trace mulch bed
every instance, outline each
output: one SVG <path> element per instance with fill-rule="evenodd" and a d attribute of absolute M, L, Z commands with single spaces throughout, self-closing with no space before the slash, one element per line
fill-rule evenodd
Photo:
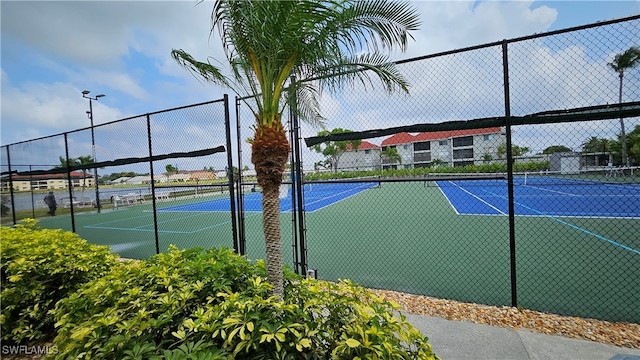
<path fill-rule="evenodd" d="M 370 290 L 385 299 L 400 304 L 403 312 L 445 318 L 451 320 L 467 321 L 482 324 L 514 329 L 526 329 L 533 332 L 586 340 L 630 348 L 640 348 L 640 325 L 635 323 L 615 322 L 566 316 L 504 306 L 500 307 L 460 302 L 385 290 Z"/>

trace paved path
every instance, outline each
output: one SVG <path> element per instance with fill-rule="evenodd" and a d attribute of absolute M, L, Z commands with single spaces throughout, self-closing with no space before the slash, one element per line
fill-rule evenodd
<path fill-rule="evenodd" d="M 614 346 L 600 343 L 557 336 L 534 333 L 527 330 L 516 330 L 462 321 L 452 321 L 441 318 L 409 314 L 405 314 L 407 321 L 411 323 L 429 338 L 435 353 L 443 360 L 539 360 L 547 359 L 560 360 L 640 360 L 640 349 L 633 349 Z"/>

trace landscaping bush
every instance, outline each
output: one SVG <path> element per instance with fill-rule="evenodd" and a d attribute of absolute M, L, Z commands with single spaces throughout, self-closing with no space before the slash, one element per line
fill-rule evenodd
<path fill-rule="evenodd" d="M 452 167 L 442 165 L 435 167 L 430 167 L 407 169 L 402 168 L 398 169 L 372 170 L 362 170 L 320 173 L 313 173 L 305 174 L 305 181 L 318 181 L 342 179 L 348 179 L 372 177 L 386 178 L 403 177 L 422 177 L 447 173 L 467 174 L 480 173 L 507 173 L 507 166 L 506 162 Z M 527 162 L 517 162 L 513 164 L 513 172 L 529 172 L 549 170 L 549 161 L 529 161 Z"/>
<path fill-rule="evenodd" d="M 0 322 L 2 329 L 2 340 L 17 343 L 22 343 L 45 338 L 52 337 L 54 320 L 50 310 L 54 309 L 56 302 L 78 289 L 81 285 L 106 273 L 116 262 L 116 256 L 111 254 L 108 247 L 89 244 L 74 233 L 60 230 L 39 229 L 35 220 L 27 218 L 23 223 L 12 227 L 1 227 L 2 237 L 0 275 L 2 286 L 0 297 L 2 307 Z"/>
<path fill-rule="evenodd" d="M 59 331 L 54 343 L 59 352 L 52 357 L 59 359 L 75 358 L 84 359 L 343 359 L 369 358 L 374 359 L 424 359 L 435 358 L 425 336 L 400 317 L 394 315 L 395 306 L 348 282 L 336 284 L 302 278 L 289 271 L 285 272 L 285 290 L 284 301 L 268 295 L 272 285 L 262 280 L 266 275 L 264 263 L 253 264 L 228 249 L 182 250 L 170 247 L 169 252 L 155 256 L 146 261 L 132 262 L 116 268 L 106 276 L 88 283 L 70 297 L 59 302 L 55 312 Z"/>

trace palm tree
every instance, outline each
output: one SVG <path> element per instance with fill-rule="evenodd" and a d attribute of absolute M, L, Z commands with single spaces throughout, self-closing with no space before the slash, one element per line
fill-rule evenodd
<path fill-rule="evenodd" d="M 77 166 L 79 163 L 77 159 L 75 158 L 69 158 L 68 160 L 64 157 L 60 156 L 59 159 L 60 163 L 61 164 L 55 167 L 56 168 L 66 169 L 68 167 Z"/>
<path fill-rule="evenodd" d="M 381 159 L 386 160 L 386 161 L 386 163 L 397 163 L 401 164 L 402 162 L 402 157 L 398 152 L 396 148 L 388 147 L 386 147 L 380 154 Z M 382 161 L 383 164 L 385 161 Z"/>
<path fill-rule="evenodd" d="M 607 64 L 618 73 L 619 79 L 619 104 L 622 104 L 623 80 L 625 70 L 635 67 L 640 63 L 640 48 L 633 46 L 624 52 L 617 54 L 614 58 L 613 62 Z M 625 129 L 624 119 L 621 116 L 620 120 L 621 132 L 620 136 L 621 142 L 621 151 L 623 164 L 629 167 L 629 160 L 627 154 L 627 149 Z"/>
<path fill-rule="evenodd" d="M 184 50 L 172 50 L 172 57 L 187 70 L 209 82 L 229 87 L 239 95 L 254 95 L 244 100 L 255 116 L 254 133 L 250 141 L 252 148 L 251 160 L 255 167 L 258 183 L 262 187 L 263 229 L 265 237 L 268 279 L 273 286 L 273 294 L 282 297 L 283 291 L 283 268 L 279 205 L 279 188 L 289 152 L 289 145 L 281 117 L 286 106 L 291 105 L 302 119 L 317 124 L 322 123 L 317 97 L 322 89 L 334 90 L 350 83 L 372 84 L 374 77 L 380 79 L 387 91 L 402 90 L 408 93 L 408 84 L 381 50 L 391 50 L 397 46 L 404 52 L 410 37 L 409 31 L 418 29 L 419 15 L 406 1 L 396 0 L 363 1 L 355 0 L 329 0 L 325 1 L 307 0 L 282 1 L 215 0 L 212 14 L 212 30 L 218 29 L 232 76 L 225 76 L 222 70 L 208 62 L 197 61 Z"/>
<path fill-rule="evenodd" d="M 94 163 L 94 158 L 90 155 L 86 155 L 88 156 L 80 156 L 76 159 L 76 163 L 79 165 L 86 165 Z M 83 176 L 82 189 L 82 195 L 84 198 L 84 193 L 86 182 L 87 169 L 82 169 Z M 94 179 L 95 182 L 98 179 Z"/>
<path fill-rule="evenodd" d="M 609 148 L 610 150 L 610 139 L 600 138 L 593 136 L 583 142 L 581 145 L 582 152 L 587 153 L 606 153 Z"/>

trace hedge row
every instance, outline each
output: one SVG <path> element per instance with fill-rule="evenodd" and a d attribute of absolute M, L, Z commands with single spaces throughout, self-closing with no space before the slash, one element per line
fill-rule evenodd
<path fill-rule="evenodd" d="M 2 273 L 4 286 L 1 294 L 3 336 L 16 343 L 55 336 L 53 342 L 57 353 L 49 356 L 56 359 L 367 359 L 436 359 L 428 340 L 398 312 L 398 306 L 373 295 L 365 289 L 348 281 L 333 283 L 303 278 L 286 269 L 284 300 L 270 296 L 271 284 L 265 281 L 266 274 L 264 262 L 253 263 L 225 248 L 180 250 L 171 246 L 167 252 L 143 261 L 120 262 L 103 247 L 91 245 L 71 233 L 55 230 L 38 230 L 33 220 L 13 228 L 3 228 Z M 18 292 L 30 294 L 20 301 Z M 47 326 L 39 328 L 40 321 Z"/>

